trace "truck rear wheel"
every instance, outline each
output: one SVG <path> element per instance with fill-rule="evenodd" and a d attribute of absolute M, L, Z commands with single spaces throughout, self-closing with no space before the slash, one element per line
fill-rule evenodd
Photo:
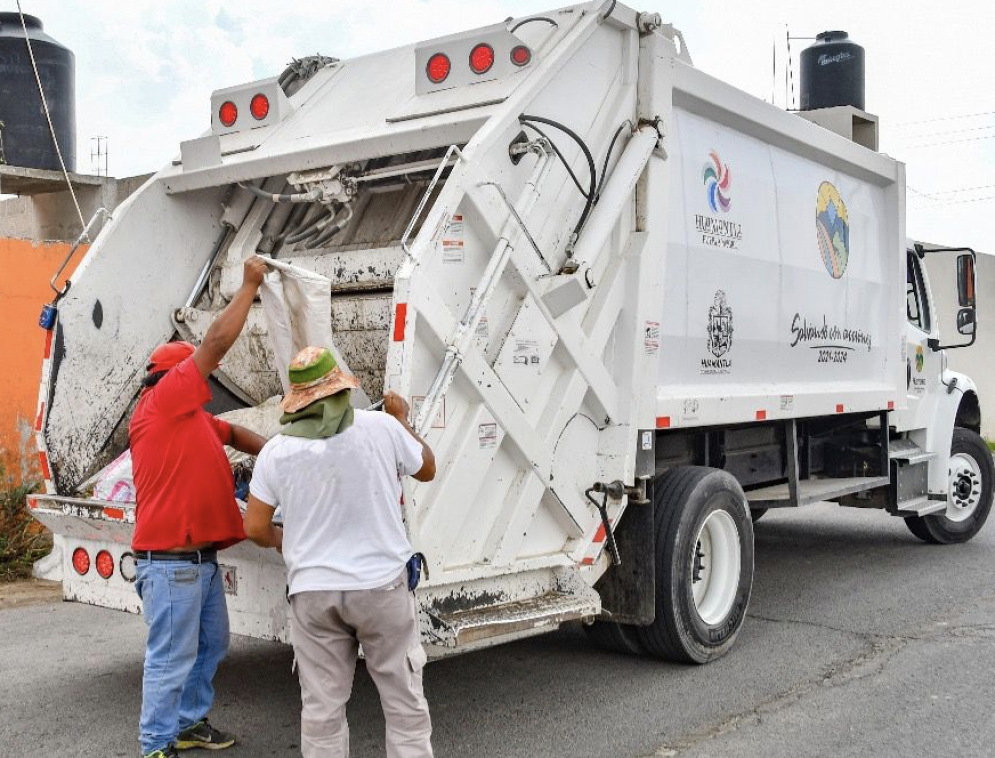
<path fill-rule="evenodd" d="M 992 506 L 993 488 L 995 484 L 995 466 L 992 455 L 983 439 L 973 430 L 956 427 L 953 434 L 949 467 L 949 480 L 947 509 L 943 512 L 920 517 L 914 516 L 905 519 L 906 524 L 912 533 L 924 541 L 939 544 L 952 544 L 966 542 L 978 533 L 987 519 Z"/>
<path fill-rule="evenodd" d="M 639 642 L 649 654 L 672 661 L 700 664 L 716 659 L 730 649 L 744 621 L 751 591 L 754 567 L 753 527 L 745 496 L 738 482 L 728 473 L 709 467 L 681 466 L 666 472 L 654 484 L 657 553 L 656 618 L 652 625 L 637 628 Z"/>
<path fill-rule="evenodd" d="M 588 636 L 598 647 L 611 652 L 639 655 L 644 652 L 639 642 L 635 627 L 607 620 L 598 620 L 589 625 L 585 625 L 584 629 Z"/>

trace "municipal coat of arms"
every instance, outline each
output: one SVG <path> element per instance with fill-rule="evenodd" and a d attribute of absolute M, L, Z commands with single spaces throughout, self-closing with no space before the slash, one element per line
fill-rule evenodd
<path fill-rule="evenodd" d="M 733 336 L 733 316 L 731 308 L 727 304 L 726 293 L 722 290 L 718 290 L 715 294 L 713 305 L 709 308 L 708 337 L 707 348 L 717 358 L 723 356 L 731 349 Z"/>

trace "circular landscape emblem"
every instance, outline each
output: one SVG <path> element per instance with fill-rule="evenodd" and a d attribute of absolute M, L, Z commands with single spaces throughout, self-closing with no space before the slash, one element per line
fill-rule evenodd
<path fill-rule="evenodd" d="M 816 223 L 818 242 L 822 260 L 828 271 L 835 279 L 841 278 L 846 269 L 849 255 L 849 222 L 847 209 L 837 189 L 829 182 L 822 182 L 818 191 L 816 215 Z"/>

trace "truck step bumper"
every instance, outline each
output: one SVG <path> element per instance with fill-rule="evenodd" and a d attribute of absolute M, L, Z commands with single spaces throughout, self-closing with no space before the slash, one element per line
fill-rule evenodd
<path fill-rule="evenodd" d="M 432 615 L 435 643 L 448 647 L 461 647 L 485 640 L 503 637 L 517 637 L 540 633 L 557 627 L 564 622 L 597 616 L 602 611 L 599 595 L 590 587 L 573 592 L 551 591 L 530 599 L 445 614 Z"/>

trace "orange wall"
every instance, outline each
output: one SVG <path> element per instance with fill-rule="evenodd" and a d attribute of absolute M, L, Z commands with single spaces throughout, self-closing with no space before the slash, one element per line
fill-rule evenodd
<path fill-rule="evenodd" d="M 37 323 L 43 305 L 51 301 L 54 294 L 49 286 L 49 280 L 63 261 L 71 246 L 67 243 L 33 243 L 28 240 L 0 238 L 0 452 L 15 453 L 22 440 L 24 424 L 33 424 L 37 406 L 38 388 L 45 341 L 45 332 Z M 68 275 L 85 253 L 85 246 L 81 246 L 67 270 Z M 32 441 L 30 451 L 34 450 Z"/>

